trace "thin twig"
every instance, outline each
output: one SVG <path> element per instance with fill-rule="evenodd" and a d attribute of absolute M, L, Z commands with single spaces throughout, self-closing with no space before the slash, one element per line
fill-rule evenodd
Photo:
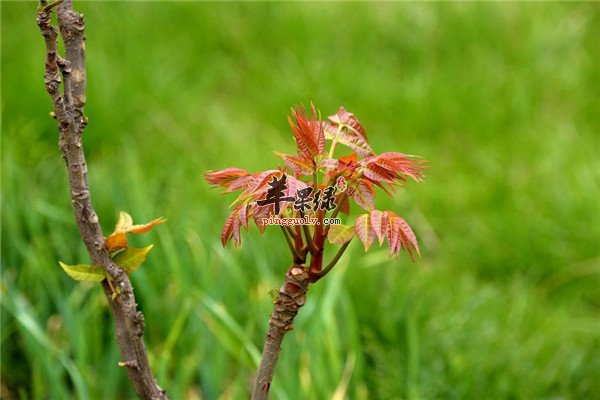
<path fill-rule="evenodd" d="M 87 122 L 84 114 L 86 78 L 85 71 L 84 23 L 83 16 L 73 10 L 71 0 L 46 5 L 42 3 L 38 10 L 37 23 L 44 38 L 46 47 L 46 58 L 44 79 L 46 88 L 52 100 L 54 115 L 59 122 L 60 146 L 68 171 L 72 207 L 79 231 L 93 264 L 103 266 L 120 293 L 118 301 L 112 299 L 113 291 L 107 278 L 101 283 L 114 319 L 116 336 L 127 370 L 129 379 L 135 391 L 141 399 L 168 399 L 166 393 L 158 385 L 151 371 L 143 338 L 144 324 L 143 314 L 138 310 L 131 283 L 127 275 L 111 258 L 104 244 L 104 236 L 91 201 L 87 175 L 87 166 L 81 141 L 81 137 Z M 58 54 L 57 45 L 58 30 L 51 24 L 50 12 L 58 4 L 58 18 L 60 30 L 65 46 L 66 58 L 62 59 Z M 64 97 L 60 92 L 61 75 L 64 82 Z"/>
<path fill-rule="evenodd" d="M 313 274 L 315 277 L 311 279 L 313 283 L 319 280 L 324 277 L 327 273 L 331 271 L 332 269 L 337 263 L 346 250 L 351 241 L 352 240 L 350 240 L 341 246 L 336 254 L 330 262 L 325 268 L 320 271 Z"/>
<path fill-rule="evenodd" d="M 348 198 L 347 189 L 340 198 L 338 203 L 331 215 L 330 219 L 336 218 L 339 213 L 343 204 L 346 200 L 347 196 Z M 331 225 L 328 225 L 325 229 L 323 234 L 326 238 L 329 231 Z"/>
<path fill-rule="evenodd" d="M 294 231 L 290 226 L 285 226 L 285 228 L 292 239 L 295 240 L 297 239 L 297 235 Z"/>
<path fill-rule="evenodd" d="M 284 226 L 280 225 L 283 234 L 285 238 L 290 250 L 292 254 L 293 259 L 295 263 L 301 263 L 304 261 L 303 260 L 301 256 L 296 249 L 289 235 L 289 233 Z"/>
<path fill-rule="evenodd" d="M 306 241 L 306 244 L 311 254 L 311 255 L 316 253 L 319 251 L 318 250 L 314 244 L 313 239 L 308 226 L 307 224 L 303 224 L 302 227 Z M 304 212 L 301 212 L 300 214 L 302 218 L 306 218 Z"/>

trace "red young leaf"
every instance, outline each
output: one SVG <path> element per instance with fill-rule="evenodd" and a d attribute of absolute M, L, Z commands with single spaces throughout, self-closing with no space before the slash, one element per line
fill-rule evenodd
<path fill-rule="evenodd" d="M 386 235 L 387 223 L 383 224 L 383 213 L 378 210 L 372 210 L 370 218 L 372 223 L 373 229 L 378 239 L 380 247 L 381 246 Z"/>
<path fill-rule="evenodd" d="M 344 107 L 340 107 L 337 113 L 328 117 L 335 125 L 342 125 L 346 126 L 353 132 L 357 135 L 362 137 L 367 141 L 366 133 L 364 129 L 360 123 L 356 118 L 353 113 L 346 111 Z"/>
<path fill-rule="evenodd" d="M 356 184 L 352 191 L 351 195 L 354 200 L 359 206 L 368 211 L 373 210 L 374 206 L 374 191 L 370 182 L 364 179 L 360 179 Z"/>
<path fill-rule="evenodd" d="M 268 182 L 274 175 L 281 174 L 281 171 L 272 170 L 257 174 L 253 186 L 240 195 L 233 204 L 241 203 L 235 208 L 239 210 L 239 223 L 247 229 L 247 221 L 252 216 L 260 232 L 263 233 L 266 228 L 266 224 L 263 224 L 262 219 L 267 218 L 274 215 L 274 208 L 272 204 L 261 207 L 253 200 L 262 200 L 266 194 L 268 187 Z M 286 188 L 283 193 L 287 197 L 294 197 L 297 190 L 307 188 L 307 184 L 292 176 L 286 175 Z M 280 205 L 280 214 L 294 203 L 291 202 L 282 202 Z"/>
<path fill-rule="evenodd" d="M 230 185 L 236 180 L 241 177 L 247 176 L 250 174 L 243 169 L 235 168 L 227 168 L 222 170 L 216 171 L 207 171 L 204 175 L 205 180 L 210 184 L 216 186 L 228 187 Z"/>
<path fill-rule="evenodd" d="M 383 211 L 382 216 L 381 228 L 381 232 L 385 238 L 387 235 L 388 226 L 389 216 L 389 211 Z M 380 242 L 380 246 L 382 244 L 383 240 Z"/>
<path fill-rule="evenodd" d="M 338 160 L 342 163 L 349 165 L 353 165 L 357 163 L 358 159 L 357 154 L 353 152 L 349 155 L 341 157 Z"/>
<path fill-rule="evenodd" d="M 238 246 L 241 244 L 240 221 L 240 212 L 241 208 L 245 208 L 246 206 L 245 204 L 241 204 L 238 208 L 235 213 L 234 219 L 233 220 L 232 235 L 234 242 L 235 245 Z"/>
<path fill-rule="evenodd" d="M 272 205 L 268 205 L 263 207 L 258 206 L 256 202 L 250 202 L 253 200 L 260 200 L 266 193 L 269 186 L 268 183 L 272 177 L 283 173 L 277 170 L 269 170 L 255 175 L 253 183 L 235 200 L 233 204 L 237 204 L 236 208 L 231 213 L 225 223 L 222 234 L 222 244 L 224 245 L 233 237 L 234 242 L 237 246 L 241 243 L 240 230 L 242 226 L 248 230 L 248 220 L 251 215 L 262 234 L 267 226 L 263 222 L 263 218 L 267 218 L 275 213 Z M 305 183 L 292 176 L 286 175 L 286 188 L 283 193 L 287 197 L 294 197 L 297 190 L 308 187 Z M 280 214 L 287 208 L 292 206 L 293 202 L 281 202 Z"/>
<path fill-rule="evenodd" d="M 406 221 L 402 218 L 398 216 L 400 233 L 404 247 L 410 254 L 412 259 L 414 260 L 413 255 L 410 249 L 411 245 L 420 257 L 420 250 L 418 246 L 417 240 L 415 235 L 411 228 Z"/>
<path fill-rule="evenodd" d="M 373 163 L 374 163 L 381 167 L 393 172 L 397 175 L 400 174 L 409 177 L 418 182 L 422 180 L 422 172 L 426 167 L 423 160 L 405 154 L 394 152 L 386 152 L 374 157 Z"/>
<path fill-rule="evenodd" d="M 224 225 L 221 237 L 221 242 L 224 247 L 229 240 L 229 239 L 233 237 L 234 243 L 237 246 L 239 246 L 241 242 L 240 228 L 244 223 L 246 227 L 248 222 L 242 222 L 247 218 L 246 209 L 248 204 L 240 204 L 234 209 L 228 217 Z"/>
<path fill-rule="evenodd" d="M 340 143 L 348 147 L 363 157 L 369 156 L 373 154 L 372 148 L 366 140 L 359 136 L 352 135 L 352 134 L 345 130 L 340 130 L 338 133 L 338 128 L 332 124 L 328 123 L 324 123 L 323 125 L 326 138 L 332 140 L 335 138 L 336 142 Z"/>
<path fill-rule="evenodd" d="M 127 229 L 125 231 L 129 233 L 140 234 L 141 234 L 145 233 L 149 231 L 155 226 L 159 224 L 163 223 L 167 221 L 166 219 L 161 217 L 153 220 L 148 223 L 145 224 L 133 225 Z"/>
<path fill-rule="evenodd" d="M 303 189 L 307 187 L 306 183 L 305 183 L 294 177 L 287 175 L 286 178 L 286 184 L 287 188 L 284 192 L 286 197 L 295 197 L 297 190 Z M 293 207 L 293 202 L 286 202 L 281 204 L 281 212 L 289 207 Z"/>
<path fill-rule="evenodd" d="M 375 237 L 372 227 L 369 214 L 362 214 L 357 216 L 355 222 L 355 228 L 356 234 L 364 246 L 366 251 L 368 251 L 374 241 Z"/>
<path fill-rule="evenodd" d="M 105 246 L 109 252 L 113 252 L 118 250 L 128 248 L 128 242 L 126 237 L 125 232 L 116 232 L 108 236 L 105 240 Z"/>
<path fill-rule="evenodd" d="M 399 254 L 399 248 L 400 250 L 399 243 L 400 238 L 399 227 L 399 222 L 396 217 L 394 213 L 390 212 L 389 214 L 387 232 L 387 236 L 389 248 L 389 255 L 395 254 Z"/>
<path fill-rule="evenodd" d="M 255 223 L 261 234 L 266 230 L 267 225 L 263 223 L 263 218 L 267 218 L 274 214 L 273 204 L 265 207 L 259 207 L 254 203 L 250 205 L 251 213 L 253 217 Z"/>
<path fill-rule="evenodd" d="M 321 121 L 320 118 L 320 113 L 317 113 L 316 109 L 312 100 L 310 105 L 311 111 L 311 115 L 310 124 L 311 130 L 316 136 L 317 145 L 319 150 L 319 154 L 323 153 L 325 146 L 325 139 Z"/>
<path fill-rule="evenodd" d="M 410 255 L 412 261 L 414 261 L 414 256 L 412 250 L 413 248 L 420 256 L 420 251 L 414 233 L 406 221 L 401 217 L 390 211 L 388 214 L 388 226 L 387 233 L 390 255 L 394 254 L 398 255 L 401 248 L 405 249 Z"/>
<path fill-rule="evenodd" d="M 246 189 L 232 204 L 232 206 L 240 202 L 246 202 L 252 199 L 256 200 L 262 197 L 266 192 L 268 188 L 268 183 L 274 175 L 281 174 L 281 171 L 277 170 L 269 170 L 254 174 L 253 173 L 253 178 L 252 183 L 246 185 Z"/>
<path fill-rule="evenodd" d="M 226 220 L 222 231 L 221 238 L 221 242 L 224 247 L 232 236 L 233 228 L 233 222 L 237 217 L 236 212 L 235 210 L 230 213 L 230 214 Z"/>
<path fill-rule="evenodd" d="M 316 111 L 314 106 L 311 102 L 311 110 L 310 121 L 308 118 L 304 109 L 300 107 L 296 107 L 292 109 L 292 118 L 288 116 L 288 121 L 293 133 L 298 149 L 298 151 L 306 157 L 311 159 L 323 152 L 325 147 L 325 138 L 322 125 L 317 118 Z"/>
<path fill-rule="evenodd" d="M 247 174 L 249 175 L 242 176 L 231 182 L 225 192 L 233 192 L 239 190 L 244 190 L 246 189 L 253 184 L 255 179 L 253 175 Z"/>
<path fill-rule="evenodd" d="M 339 167 L 340 163 L 338 159 L 334 159 L 326 158 L 320 161 L 318 166 L 320 167 L 318 168 L 326 168 L 332 170 L 337 170 Z"/>
<path fill-rule="evenodd" d="M 363 171 L 363 175 L 371 180 L 375 182 L 385 182 L 390 184 L 394 183 L 394 175 L 387 170 L 374 163 L 368 163 Z"/>
<path fill-rule="evenodd" d="M 394 197 L 394 193 L 395 193 L 393 186 L 392 186 L 388 184 L 388 186 L 385 186 L 384 183 L 375 181 L 371 181 L 374 185 L 380 188 L 385 191 L 385 193 L 389 195 L 390 197 Z"/>
<path fill-rule="evenodd" d="M 340 208 L 340 212 L 341 212 L 346 215 L 349 215 L 350 209 L 350 205 L 349 198 L 348 196 L 344 196 L 344 201 L 341 203 Z M 341 197 L 343 196 L 343 192 L 342 194 L 339 194 L 336 199 L 336 204 L 340 204 L 339 202 Z"/>
<path fill-rule="evenodd" d="M 373 154 L 372 150 L 368 142 L 365 131 L 359 121 L 355 118 L 353 114 L 348 112 L 342 107 L 337 113 L 328 117 L 331 122 L 324 122 L 323 127 L 326 138 L 345 145 L 350 148 L 363 157 L 368 156 Z"/>
<path fill-rule="evenodd" d="M 240 222 L 243 227 L 247 230 L 248 230 L 248 219 L 249 217 L 248 212 L 249 204 L 243 204 L 241 208 L 240 207 L 239 218 Z"/>
<path fill-rule="evenodd" d="M 295 175 L 312 175 L 314 171 L 314 164 L 313 160 L 302 155 L 289 155 L 285 154 L 275 151 L 274 153 L 284 161 L 288 167 L 294 171 Z"/>

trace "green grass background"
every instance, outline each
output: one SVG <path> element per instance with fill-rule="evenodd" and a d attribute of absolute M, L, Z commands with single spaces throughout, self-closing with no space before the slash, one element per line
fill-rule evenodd
<path fill-rule="evenodd" d="M 240 249 L 220 247 L 220 233 L 231 197 L 221 197 L 200 178 L 205 170 L 237 166 L 253 171 L 275 167 L 279 161 L 270 151 L 294 152 L 294 144 L 285 119 L 291 105 L 313 101 L 326 116 L 342 105 L 360 117 L 376 152 L 397 151 L 424 156 L 431 164 L 425 184 L 410 185 L 392 200 L 380 196 L 379 208 L 395 210 L 412 224 L 424 254 L 413 266 L 406 255 L 390 261 L 384 248 L 366 252 L 354 242 L 329 278 L 313 286 L 293 332 L 286 337 L 273 386 L 275 399 L 600 399 L 600 8 L 598 3 L 311 3 L 77 2 L 87 21 L 89 127 L 85 134 L 92 198 L 106 233 L 113 227 L 119 210 L 127 210 L 139 223 L 162 215 L 170 220 L 150 234 L 130 239 L 137 245 L 157 244 L 146 264 L 131 277 L 148 326 L 145 335 L 154 372 L 173 399 L 235 399 L 248 397 L 272 303 L 268 290 L 279 286 L 290 259 L 279 231 L 271 228 L 263 237 L 253 227 Z M 5 399 L 125 399 L 134 397 L 119 362 L 111 318 L 99 285 L 73 283 L 59 268 L 58 259 L 71 264 L 89 262 L 72 218 L 65 169 L 57 147 L 56 123 L 47 116 L 52 106 L 43 86 L 44 45 L 35 24 L 35 2 L 2 2 L 2 176 L 1 391 Z"/>

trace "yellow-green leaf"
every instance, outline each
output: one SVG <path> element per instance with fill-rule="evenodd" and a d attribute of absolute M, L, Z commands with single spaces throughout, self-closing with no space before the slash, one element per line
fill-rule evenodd
<path fill-rule="evenodd" d="M 100 282 L 106 278 L 104 270 L 101 266 L 97 266 L 85 265 L 81 264 L 73 266 L 65 264 L 59 261 L 59 263 L 62 268 L 69 276 L 75 280 L 80 281 L 85 281 Z"/>
<path fill-rule="evenodd" d="M 105 240 L 105 244 L 109 252 L 114 252 L 128 247 L 128 243 L 125 234 L 127 233 L 142 234 L 147 232 L 157 225 L 166 222 L 166 219 L 161 217 L 153 220 L 148 223 L 144 224 L 133 225 L 133 221 L 131 216 L 128 213 L 121 211 L 114 231 Z"/>
<path fill-rule="evenodd" d="M 341 225 L 331 225 L 329 229 L 328 238 L 329 242 L 335 244 L 343 244 L 349 241 L 353 238 L 355 234 L 355 230 L 353 226 Z"/>
<path fill-rule="evenodd" d="M 125 231 L 133 225 L 133 221 L 131 216 L 127 213 L 123 211 L 119 211 L 119 217 L 115 227 L 115 232 Z"/>
<path fill-rule="evenodd" d="M 143 248 L 132 248 L 130 247 L 117 254 L 114 258 L 115 263 L 121 267 L 125 270 L 127 274 L 130 274 L 138 268 L 145 260 L 147 255 L 153 247 L 153 244 Z"/>

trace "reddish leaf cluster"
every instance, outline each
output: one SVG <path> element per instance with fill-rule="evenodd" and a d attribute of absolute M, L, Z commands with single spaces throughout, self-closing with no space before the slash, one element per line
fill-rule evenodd
<path fill-rule="evenodd" d="M 269 182 L 274 177 L 280 177 L 284 171 L 276 170 L 269 170 L 253 174 L 237 168 L 229 168 L 219 171 L 209 171 L 204 174 L 205 180 L 215 186 L 219 186 L 227 188 L 223 193 L 227 193 L 239 190 L 244 190 L 232 204 L 236 206 L 226 220 L 221 237 L 222 244 L 225 245 L 232 237 L 236 245 L 241 244 L 240 232 L 242 227 L 248 229 L 248 222 L 252 217 L 260 232 L 264 232 L 266 226 L 262 223 L 262 219 L 274 215 L 273 206 L 258 207 L 256 201 L 264 198 L 267 191 Z M 287 176 L 287 186 L 283 193 L 287 196 L 294 196 L 297 190 L 307 188 L 307 184 L 292 176 Z M 290 203 L 283 203 L 282 210 L 290 209 Z"/>
<path fill-rule="evenodd" d="M 293 108 L 288 120 L 298 150 L 297 154 L 274 153 L 286 164 L 276 170 L 269 170 L 252 174 L 240 168 L 229 168 L 218 171 L 208 171 L 204 176 L 208 183 L 225 189 L 223 193 L 242 191 L 233 204 L 234 208 L 225 223 L 221 238 L 223 246 L 232 238 L 237 246 L 241 243 L 240 233 L 241 227 L 248 229 L 248 222 L 252 217 L 261 233 L 265 228 L 261 220 L 275 215 L 273 205 L 259 207 L 256 202 L 264 199 L 274 177 L 280 179 L 285 172 L 287 179 L 284 196 L 295 197 L 297 190 L 312 187 L 314 192 L 324 191 L 326 187 L 333 186 L 337 187 L 335 195 L 336 207 L 330 216 L 337 216 L 338 212 L 350 213 L 350 198 L 360 207 L 369 213 L 357 216 L 353 229 L 343 226 L 330 229 L 322 226 L 326 211 L 320 210 L 308 210 L 304 213 L 292 207 L 292 202 L 283 203 L 280 215 L 289 217 L 310 216 L 316 217 L 320 224 L 303 230 L 297 225 L 286 230 L 289 244 L 295 248 L 295 254 L 302 258 L 309 249 L 314 256 L 320 254 L 326 237 L 334 244 L 346 244 L 356 234 L 368 251 L 376 237 L 380 244 L 387 238 L 390 255 L 397 255 L 402 248 L 413 258 L 415 252 L 420 253 L 414 233 L 404 219 L 390 211 L 375 210 L 375 187 L 379 187 L 392 197 L 396 187 L 400 187 L 410 179 L 419 182 L 423 180 L 423 171 L 426 167 L 424 160 L 417 157 L 395 152 L 375 154 L 368 142 L 365 129 L 354 115 L 342 107 L 336 114 L 329 116 L 327 121 L 320 121 L 315 107 L 311 104 L 310 113 L 299 107 Z M 350 155 L 333 158 L 337 143 L 351 149 Z M 329 154 L 325 153 L 325 140 L 331 140 Z"/>
<path fill-rule="evenodd" d="M 389 255 L 398 255 L 401 248 L 408 252 L 412 260 L 414 260 L 413 250 L 420 255 L 420 251 L 417 242 L 416 237 L 407 222 L 401 217 L 390 211 L 386 211 L 372 210 L 370 214 L 362 214 L 357 217 L 355 221 L 355 228 L 356 234 L 365 247 L 367 252 L 377 237 L 380 247 L 386 237 L 389 245 Z"/>
<path fill-rule="evenodd" d="M 325 138 L 323 130 L 323 126 L 317 117 L 315 107 L 311 104 L 310 120 L 308 119 L 305 111 L 299 107 L 292 109 L 292 117 L 288 117 L 288 121 L 293 133 L 299 153 L 310 159 L 315 157 L 323 153 L 325 146 Z"/>
<path fill-rule="evenodd" d="M 324 122 L 323 125 L 326 138 L 338 142 L 350 148 L 359 155 L 365 157 L 373 154 L 371 147 L 368 142 L 365 130 L 358 120 L 355 118 L 354 114 L 347 112 L 342 106 L 337 113 L 328 117 L 329 121 Z"/>
<path fill-rule="evenodd" d="M 367 157 L 360 161 L 359 165 L 363 168 L 362 172 L 365 177 L 376 185 L 382 188 L 391 195 L 390 190 L 393 192 L 393 185 L 401 186 L 410 178 L 417 182 L 421 181 L 423 177 L 422 170 L 425 169 L 424 161 L 413 156 L 395 152 L 387 152 L 379 155 L 375 155 Z M 383 184 L 388 184 L 389 190 L 384 187 Z"/>

